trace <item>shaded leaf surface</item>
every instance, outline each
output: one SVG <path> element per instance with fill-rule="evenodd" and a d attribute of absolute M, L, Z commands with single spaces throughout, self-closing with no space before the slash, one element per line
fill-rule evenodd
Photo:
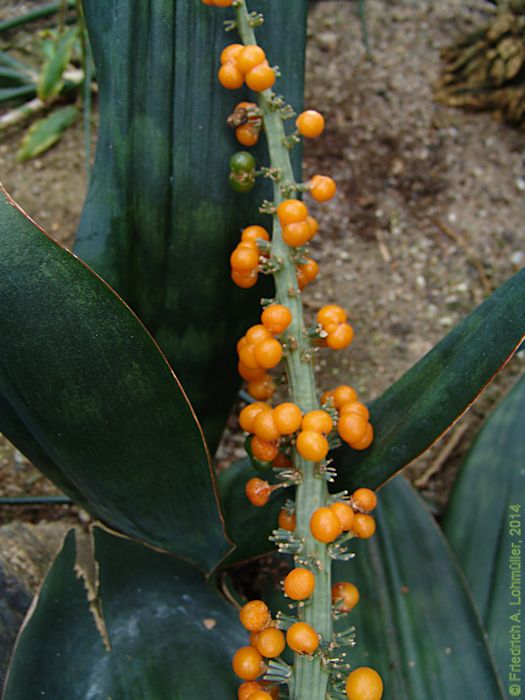
<path fill-rule="evenodd" d="M 445 522 L 445 532 L 458 558 L 484 622 L 502 677 L 507 678 L 512 656 L 510 648 L 512 626 L 521 625 L 523 618 L 514 616 L 522 609 L 519 592 L 523 592 L 523 569 L 520 559 L 522 554 L 525 511 L 525 375 L 491 415 L 478 437 L 459 474 Z"/>
<path fill-rule="evenodd" d="M 235 32 L 224 33 L 223 20 L 234 17 L 232 9 L 208 7 L 199 1 L 156 0 L 131 3 L 127 0 L 85 0 L 84 7 L 96 67 L 99 90 L 100 127 L 96 160 L 77 237 L 76 252 L 109 282 L 134 309 L 161 346 L 188 393 L 214 452 L 239 386 L 234 344 L 259 314 L 259 298 L 272 293 L 268 286 L 259 282 L 253 290 L 239 290 L 230 279 L 229 256 L 238 241 L 241 227 L 262 221 L 257 211 L 262 198 L 271 197 L 268 181 L 258 184 L 250 194 L 235 193 L 228 185 L 228 160 L 235 151 L 242 150 L 225 122 L 235 105 L 249 94 L 243 90 L 227 91 L 219 85 L 216 76 L 222 47 L 239 40 Z M 267 23 L 256 33 L 272 64 L 279 64 L 284 76 L 275 86 L 297 110 L 302 105 L 306 8 L 306 0 L 258 0 L 253 8 L 264 13 Z M 268 160 L 261 146 L 254 151 L 262 165 Z M 297 171 L 300 166 L 300 148 L 293 154 Z"/>
<path fill-rule="evenodd" d="M 209 569 L 228 549 L 216 500 L 212 475 L 202 435 L 189 404 L 167 363 L 142 325 L 108 286 L 69 253 L 45 235 L 3 194 L 0 200 L 0 336 L 3 340 L 0 361 L 0 430 L 49 477 L 90 512 L 117 530 L 188 558 Z"/>
<path fill-rule="evenodd" d="M 83 583 L 75 573 L 75 536 L 71 532 L 44 583 L 37 604 L 18 641 L 5 693 L 5 700 L 33 700 L 37 697 L 61 698 L 69 700 L 121 700 L 193 700 L 211 697 L 228 700 L 235 696 L 237 683 L 231 669 L 231 658 L 236 648 L 246 643 L 246 635 L 239 622 L 237 612 L 214 591 L 208 588 L 202 576 L 195 569 L 175 558 L 152 551 L 141 545 L 114 537 L 96 527 L 95 532 L 95 553 L 100 569 L 99 595 L 111 644 L 111 652 L 105 650 L 88 606 Z"/>
<path fill-rule="evenodd" d="M 332 454 L 339 474 L 334 490 L 364 486 L 376 489 L 429 447 L 461 415 L 517 348 L 525 334 L 525 268 L 504 284 L 477 308 L 379 398 L 371 404 L 371 421 L 374 426 L 375 438 L 371 448 L 359 453 L 344 445 Z"/>
<path fill-rule="evenodd" d="M 441 532 L 416 493 L 400 476 L 380 491 L 377 515 L 377 533 L 370 541 L 357 541 L 351 548 L 357 557 L 349 562 L 336 562 L 333 571 L 333 581 L 353 581 L 360 590 L 361 600 L 347 620 L 356 626 L 359 644 L 349 653 L 353 666 L 370 665 L 381 673 L 385 682 L 384 700 L 442 700 L 446 698 L 476 698 L 480 700 L 495 700 L 503 697 L 478 617 L 458 566 Z"/>

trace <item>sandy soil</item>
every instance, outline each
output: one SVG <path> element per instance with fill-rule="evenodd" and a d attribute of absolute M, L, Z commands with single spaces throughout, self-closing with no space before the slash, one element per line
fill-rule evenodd
<path fill-rule="evenodd" d="M 372 58 L 367 57 L 363 47 L 355 2 L 328 0 L 316 4 L 310 14 L 306 105 L 322 110 L 329 117 L 324 137 L 305 147 L 305 174 L 330 174 L 338 181 L 339 197 L 316 211 L 323 231 L 312 247 L 323 273 L 304 297 L 312 313 L 327 300 L 349 308 L 357 336 L 351 349 L 340 354 L 322 354 L 319 364 L 322 385 L 328 388 L 342 382 L 353 384 L 365 400 L 373 398 L 404 372 L 492 290 L 523 266 L 525 245 L 525 189 L 524 134 L 504 126 L 487 114 L 464 114 L 432 103 L 432 86 L 439 70 L 439 49 L 451 41 L 458 32 L 472 28 L 487 17 L 490 6 L 481 0 L 419 0 L 367 0 L 367 9 Z M 19 166 L 13 161 L 21 131 L 10 131 L 0 146 L 0 177 L 10 193 L 45 227 L 71 245 L 86 185 L 81 126 L 71 129 L 59 145 L 33 162 Z M 462 420 L 468 424 L 449 458 L 429 481 L 423 493 L 438 513 L 444 508 L 458 463 L 483 417 L 524 368 L 524 359 L 516 358 Z M 54 488 L 0 440 L 0 495 L 54 493 Z M 422 475 L 440 454 L 449 435 L 409 469 L 413 479 Z M 227 462 L 241 452 L 239 439 L 230 434 L 219 456 Z M 49 513 L 35 509 L 16 512 L 17 516 L 36 520 Z M 0 520 L 12 518 L 14 511 L 2 508 Z"/>

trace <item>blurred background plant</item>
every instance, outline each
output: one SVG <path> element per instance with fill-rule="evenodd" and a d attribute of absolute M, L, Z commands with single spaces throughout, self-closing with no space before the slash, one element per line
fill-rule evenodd
<path fill-rule="evenodd" d="M 0 22 L 0 124 L 0 132 L 23 122 L 31 122 L 22 139 L 17 154 L 17 161 L 24 161 L 39 155 L 59 141 L 65 130 L 82 115 L 84 121 L 87 164 L 91 150 L 91 92 L 97 89 L 93 79 L 93 64 L 83 18 L 81 3 L 74 0 L 61 0 L 26 11 L 22 11 L 15 16 Z"/>
<path fill-rule="evenodd" d="M 525 126 L 525 2 L 521 0 L 490 0 L 495 5 L 496 15 L 487 24 L 463 35 L 451 45 L 442 51 L 443 71 L 435 87 L 435 99 L 449 106 L 475 110 L 491 111 L 510 124 L 521 127 Z"/>

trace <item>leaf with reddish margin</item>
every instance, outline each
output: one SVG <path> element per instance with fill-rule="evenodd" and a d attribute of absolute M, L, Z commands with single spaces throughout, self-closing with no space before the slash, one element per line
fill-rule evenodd
<path fill-rule="evenodd" d="M 2 191 L 0 195 L 0 336 L 3 342 L 0 363 L 0 431 L 34 462 L 39 469 L 90 513 L 122 533 L 188 559 L 208 570 L 230 549 L 223 527 L 210 462 L 202 432 L 187 398 L 163 355 L 142 324 L 109 286 L 69 252 L 43 233 Z"/>

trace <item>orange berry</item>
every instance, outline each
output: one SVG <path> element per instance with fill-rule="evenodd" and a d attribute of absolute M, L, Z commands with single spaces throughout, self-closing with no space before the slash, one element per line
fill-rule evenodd
<path fill-rule="evenodd" d="M 266 442 L 270 442 L 277 441 L 281 436 L 281 434 L 275 423 L 274 419 L 273 410 L 261 410 L 255 417 L 253 421 L 253 431 L 257 437 Z"/>
<path fill-rule="evenodd" d="M 291 223 L 283 226 L 282 233 L 282 237 L 286 244 L 292 247 L 298 247 L 306 244 L 311 239 L 311 231 L 310 226 L 306 220 L 301 222 Z"/>
<path fill-rule="evenodd" d="M 323 327 L 330 323 L 339 324 L 344 323 L 347 318 L 347 314 L 340 306 L 331 304 L 332 305 L 326 305 L 320 309 L 317 315 L 317 320 Z"/>
<path fill-rule="evenodd" d="M 341 524 L 343 532 L 351 530 L 354 520 L 355 514 L 351 507 L 347 503 L 342 502 L 331 503 L 330 507 L 337 516 Z"/>
<path fill-rule="evenodd" d="M 245 249 L 245 248 L 253 250 L 257 250 L 257 246 L 255 241 L 251 240 L 242 240 L 242 237 L 241 240 L 237 246 L 237 248 L 241 249 Z"/>
<path fill-rule="evenodd" d="M 264 63 L 261 63 L 250 70 L 245 76 L 245 80 L 248 87 L 255 92 L 261 92 L 272 87 L 275 83 L 276 77 L 274 70 L 268 65 Z"/>
<path fill-rule="evenodd" d="M 259 633 L 257 641 L 257 649 L 263 657 L 270 658 L 274 658 L 281 655 L 285 647 L 285 638 L 282 631 L 274 627 L 268 627 Z"/>
<path fill-rule="evenodd" d="M 319 202 L 324 202 L 330 200 L 335 195 L 337 187 L 335 181 L 331 178 L 327 176 L 315 175 L 311 180 L 309 184 L 309 190 L 312 197 Z"/>
<path fill-rule="evenodd" d="M 304 272 L 301 269 L 299 265 L 296 269 L 297 271 L 297 278 L 298 286 L 300 290 L 304 289 L 309 283 L 309 281 L 306 276 Z"/>
<path fill-rule="evenodd" d="M 268 501 L 272 490 L 270 485 L 265 481 L 256 477 L 254 477 L 248 481 L 245 488 L 245 492 L 248 499 L 255 507 L 263 507 Z M 254 439 L 253 437 L 252 444 Z"/>
<path fill-rule="evenodd" d="M 237 246 L 230 257 L 230 263 L 233 270 L 240 273 L 248 273 L 257 268 L 259 261 L 259 253 L 256 248 L 253 248 Z"/>
<path fill-rule="evenodd" d="M 383 693 L 383 683 L 380 675 L 374 669 L 367 667 L 360 667 L 351 672 L 348 677 L 346 683 L 346 693 L 348 700 L 381 700 Z"/>
<path fill-rule="evenodd" d="M 344 413 L 339 418 L 337 428 L 339 435 L 344 441 L 350 444 L 359 442 L 365 435 L 367 430 L 368 424 L 367 420 L 357 413 Z"/>
<path fill-rule="evenodd" d="M 245 604 L 241 609 L 239 613 L 241 624 L 250 632 L 258 632 L 267 627 L 271 620 L 271 615 L 267 605 L 261 600 L 252 600 Z"/>
<path fill-rule="evenodd" d="M 319 270 L 319 266 L 317 262 L 311 258 L 307 258 L 306 263 L 298 266 L 301 271 L 306 275 L 306 279 L 310 282 L 314 280 L 318 276 Z"/>
<path fill-rule="evenodd" d="M 310 521 L 310 529 L 314 538 L 323 543 L 329 543 L 334 541 L 342 532 L 342 527 L 340 521 L 335 512 L 328 507 L 320 507 L 313 512 Z"/>
<path fill-rule="evenodd" d="M 250 446 L 253 456 L 257 459 L 263 462 L 268 462 L 273 460 L 278 453 L 278 447 L 277 443 L 264 441 L 255 435 L 250 442 Z"/>
<path fill-rule="evenodd" d="M 283 351 L 282 346 L 279 341 L 273 338 L 270 338 L 258 343 L 255 347 L 254 352 L 255 358 L 258 364 L 266 369 L 270 369 L 276 366 L 281 360 Z"/>
<path fill-rule="evenodd" d="M 334 395 L 334 391 L 325 391 L 321 396 L 320 402 L 322 406 L 323 405 L 326 404 L 331 398 L 333 402 Z"/>
<path fill-rule="evenodd" d="M 341 409 L 343 405 L 352 402 L 357 401 L 358 397 L 357 392 L 351 387 L 347 385 L 340 385 L 330 392 L 329 392 L 333 397 L 334 401 L 334 405 L 337 409 Z"/>
<path fill-rule="evenodd" d="M 297 601 L 304 600 L 311 596 L 315 587 L 315 575 L 309 570 L 304 568 L 298 567 L 288 573 L 284 580 L 284 593 L 290 598 Z"/>
<path fill-rule="evenodd" d="M 245 74 L 266 60 L 266 56 L 264 51 L 259 45 L 246 45 L 236 57 L 237 61 L 237 65 L 240 71 Z"/>
<path fill-rule="evenodd" d="M 253 369 L 246 367 L 242 362 L 238 362 L 238 371 L 240 375 L 245 381 L 250 382 L 261 379 L 266 376 L 268 376 L 263 368 L 259 368 Z"/>
<path fill-rule="evenodd" d="M 316 138 L 323 132 L 325 123 L 324 117 L 318 112 L 314 110 L 306 110 L 299 115 L 296 120 L 296 125 L 300 134 L 308 138 Z"/>
<path fill-rule="evenodd" d="M 249 273 L 240 273 L 232 269 L 231 275 L 232 281 L 238 286 L 242 288 L 249 288 L 253 287 L 256 283 L 258 278 L 258 274 L 256 270 L 254 270 Z"/>
<path fill-rule="evenodd" d="M 249 147 L 256 145 L 259 139 L 259 135 L 260 129 L 254 125 L 250 123 L 246 123 L 240 125 L 236 127 L 235 131 L 235 135 L 237 140 L 240 144 L 244 146 Z"/>
<path fill-rule="evenodd" d="M 369 421 L 369 411 L 367 407 L 362 403 L 357 401 L 353 401 L 348 403 L 343 404 L 340 410 L 340 415 L 343 415 L 347 413 L 356 413 L 362 416 L 365 420 Z"/>
<path fill-rule="evenodd" d="M 261 691 L 256 691 L 248 696 L 249 700 L 272 700 L 272 695 L 264 690 L 259 690 Z"/>
<path fill-rule="evenodd" d="M 367 513 L 373 511 L 377 505 L 377 496 L 373 490 L 366 488 L 359 488 L 353 493 L 352 498 L 353 505 L 359 510 Z"/>
<path fill-rule="evenodd" d="M 239 353 L 241 349 L 247 345 L 248 345 L 248 340 L 247 342 L 246 336 L 242 336 L 237 342 L 236 345 L 236 349 L 237 353 Z"/>
<path fill-rule="evenodd" d="M 264 663 L 261 654 L 254 647 L 248 646 L 240 648 L 234 655 L 232 664 L 235 674 L 243 680 L 254 680 L 264 672 Z"/>
<path fill-rule="evenodd" d="M 235 61 L 240 52 L 243 50 L 244 46 L 243 44 L 234 43 L 229 45 L 224 48 L 221 54 L 220 58 L 221 64 L 225 64 L 229 62 Z"/>
<path fill-rule="evenodd" d="M 282 509 L 279 514 L 278 519 L 278 525 L 281 529 L 293 532 L 296 528 L 296 518 L 295 513 L 292 513 L 286 509 Z"/>
<path fill-rule="evenodd" d="M 258 225 L 252 225 L 243 229 L 241 236 L 241 241 L 252 241 L 256 243 L 258 238 L 269 242 L 270 238 L 267 230 L 263 227 Z"/>
<path fill-rule="evenodd" d="M 249 433 L 253 433 L 253 423 L 256 416 L 262 411 L 271 411 L 271 408 L 266 403 L 258 402 L 246 405 L 240 412 L 239 419 L 240 428 Z"/>
<path fill-rule="evenodd" d="M 255 399 L 259 401 L 264 401 L 269 399 L 275 392 L 275 383 L 269 374 L 265 374 L 260 378 L 249 381 L 246 387 L 249 394 Z"/>
<path fill-rule="evenodd" d="M 306 262 L 302 265 L 297 266 L 297 275 L 299 287 L 301 290 L 305 287 L 317 277 L 319 272 L 319 266 L 316 261 L 309 257 Z"/>
<path fill-rule="evenodd" d="M 319 645 L 319 637 L 313 628 L 308 624 L 304 622 L 296 622 L 291 625 L 287 631 L 286 636 L 286 640 L 288 645 L 294 652 L 311 654 L 315 652 Z"/>
<path fill-rule="evenodd" d="M 282 334 L 288 327 L 293 319 L 290 311 L 286 306 L 279 304 L 271 304 L 264 309 L 261 315 L 261 322 L 272 334 Z"/>
<path fill-rule="evenodd" d="M 308 216 L 306 220 L 310 227 L 311 233 L 310 238 L 312 238 L 317 232 L 319 227 L 318 222 L 314 217 L 310 216 Z"/>
<path fill-rule="evenodd" d="M 290 435 L 296 432 L 300 428 L 302 419 L 302 413 L 299 407 L 295 404 L 291 402 L 286 402 L 276 406 L 273 410 L 273 414 L 275 423 L 282 435 Z"/>
<path fill-rule="evenodd" d="M 254 370 L 261 367 L 256 359 L 255 352 L 255 345 L 251 344 L 244 344 L 238 352 L 239 360 L 244 366 Z"/>
<path fill-rule="evenodd" d="M 332 603 L 342 612 L 349 612 L 356 606 L 359 601 L 360 596 L 359 591 L 355 585 L 349 582 L 340 582 L 332 585 Z"/>
<path fill-rule="evenodd" d="M 341 350 L 350 345 L 353 339 L 354 333 L 352 326 L 346 323 L 341 323 L 336 329 L 329 333 L 326 339 L 327 345 L 334 350 Z"/>
<path fill-rule="evenodd" d="M 262 687 L 259 683 L 251 681 L 253 682 L 246 682 L 241 684 L 238 689 L 238 700 L 247 700 L 257 691 L 261 691 Z"/>
<path fill-rule="evenodd" d="M 326 434 L 330 433 L 333 427 L 333 421 L 329 414 L 323 410 L 315 410 L 307 413 L 303 417 L 301 426 L 303 431 L 313 431 Z"/>
<path fill-rule="evenodd" d="M 369 515 L 361 513 L 355 513 L 354 522 L 352 528 L 352 532 L 358 537 L 362 539 L 369 539 L 374 535 L 376 528 L 376 524 L 374 518 Z"/>
<path fill-rule="evenodd" d="M 258 106 L 255 102 L 240 101 L 235 107 L 234 112 L 243 109 L 246 111 L 246 117 L 254 119 L 251 117 L 247 114 L 248 110 L 258 110 Z M 256 119 L 260 120 L 260 116 L 257 116 Z"/>
<path fill-rule="evenodd" d="M 259 633 L 260 632 L 250 632 L 249 639 L 251 647 L 252 646 L 256 648 L 257 641 Z"/>
<path fill-rule="evenodd" d="M 233 0 L 214 0 L 214 3 L 216 7 L 228 7 L 232 6 L 233 2 Z"/>
<path fill-rule="evenodd" d="M 345 413 L 339 417 L 337 424 L 337 431 L 342 440 L 349 443 L 358 443 L 365 435 L 369 425 L 368 421 L 357 413 Z"/>
<path fill-rule="evenodd" d="M 272 337 L 269 331 L 264 325 L 260 324 L 256 324 L 248 329 L 245 336 L 248 344 L 255 346 L 261 342 L 268 339 Z"/>
<path fill-rule="evenodd" d="M 231 89 L 231 90 L 240 88 L 244 83 L 244 76 L 238 69 L 234 63 L 231 61 L 222 65 L 218 72 L 218 78 L 221 85 L 227 89 Z"/>
<path fill-rule="evenodd" d="M 294 223 L 306 221 L 308 215 L 308 211 L 306 205 L 302 201 L 295 199 L 287 199 L 280 203 L 277 209 L 277 215 L 282 226 Z"/>
<path fill-rule="evenodd" d="M 213 0 L 201 0 L 203 4 L 204 4 L 208 6 L 215 6 L 215 1 Z"/>
<path fill-rule="evenodd" d="M 361 440 L 357 442 L 353 442 L 350 446 L 354 449 L 359 450 L 363 450 L 368 448 L 373 441 L 374 435 L 373 426 L 368 422 L 367 431 Z"/>
<path fill-rule="evenodd" d="M 328 442 L 323 435 L 315 431 L 307 430 L 309 431 L 301 431 L 297 437 L 296 448 L 300 455 L 306 460 L 316 462 L 323 460 L 326 456 L 329 450 Z"/>

